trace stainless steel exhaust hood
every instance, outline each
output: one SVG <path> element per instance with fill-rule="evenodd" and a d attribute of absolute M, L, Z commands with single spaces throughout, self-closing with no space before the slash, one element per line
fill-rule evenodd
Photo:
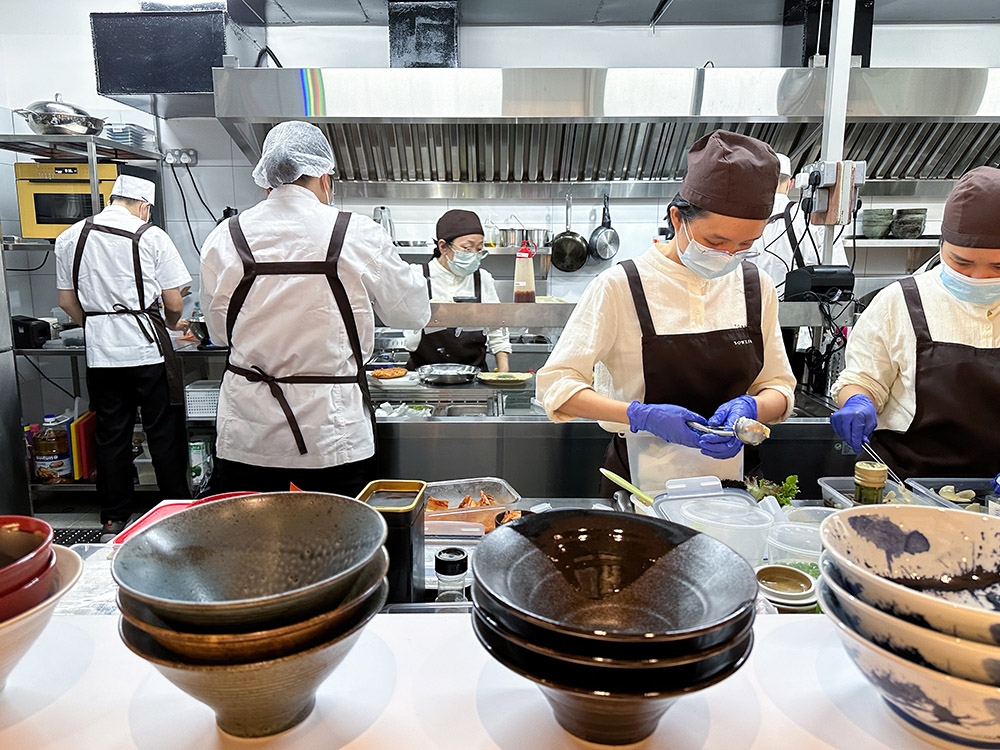
<path fill-rule="evenodd" d="M 285 69 L 225 67 L 214 69 L 215 114 L 250 162 L 256 162 L 265 133 L 278 121 L 308 119 L 327 131 L 338 161 L 338 190 L 347 195 L 374 197 L 545 198 L 564 195 L 570 188 L 575 196 L 597 197 L 609 189 L 613 197 L 658 197 L 672 195 L 686 170 L 686 152 L 696 139 L 718 127 L 759 137 L 789 155 L 795 168 L 819 158 L 826 70 L 801 68 L 709 69 Z M 1000 160 L 1000 69 L 858 69 L 851 71 L 845 158 L 868 161 L 869 184 L 865 193 L 947 194 L 956 178 L 972 167 Z"/>

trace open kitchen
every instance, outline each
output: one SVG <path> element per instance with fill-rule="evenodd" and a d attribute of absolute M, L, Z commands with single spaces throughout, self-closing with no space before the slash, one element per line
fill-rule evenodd
<path fill-rule="evenodd" d="M 40 748 L 231 748 L 251 739 L 266 748 L 715 748 L 1000 747 L 1000 438 L 1000 15 L 984 0 L 825 0 L 588 2 L 452 0 L 51 0 L 6 0 L 0 29 L 0 746 Z"/>

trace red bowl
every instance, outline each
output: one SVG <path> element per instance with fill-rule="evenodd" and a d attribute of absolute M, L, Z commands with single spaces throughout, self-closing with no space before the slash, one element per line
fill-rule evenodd
<path fill-rule="evenodd" d="M 51 563 L 50 554 L 53 537 L 52 527 L 47 523 L 39 519 L 26 516 L 6 515 L 0 517 L 0 596 L 3 596 L 39 576 L 44 569 Z"/>
<path fill-rule="evenodd" d="M 49 548 L 46 566 L 39 575 L 13 591 L 0 596 L 0 622 L 12 618 L 41 603 L 49 595 L 53 576 L 56 568 L 56 559 L 55 552 Z"/>

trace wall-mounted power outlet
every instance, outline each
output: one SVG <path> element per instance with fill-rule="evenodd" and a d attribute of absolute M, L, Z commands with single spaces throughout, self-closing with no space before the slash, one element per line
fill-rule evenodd
<path fill-rule="evenodd" d="M 196 166 L 198 162 L 198 151 L 195 149 L 185 149 L 168 149 L 165 154 L 164 159 L 165 163 L 169 165 L 181 165 Z"/>

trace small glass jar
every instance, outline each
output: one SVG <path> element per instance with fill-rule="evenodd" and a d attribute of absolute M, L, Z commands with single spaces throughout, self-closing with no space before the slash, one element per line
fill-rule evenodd
<path fill-rule="evenodd" d="M 435 602 L 456 602 L 467 601 L 465 594 L 465 587 L 466 573 L 468 569 L 468 556 L 464 549 L 456 547 L 450 547 L 438 551 L 435 556 L 435 569 L 438 585 L 438 592 Z"/>
<path fill-rule="evenodd" d="M 854 493 L 854 503 L 865 505 L 882 503 L 888 471 L 888 467 L 884 464 L 872 461 L 860 461 L 855 464 L 854 473 L 855 488 Z"/>

